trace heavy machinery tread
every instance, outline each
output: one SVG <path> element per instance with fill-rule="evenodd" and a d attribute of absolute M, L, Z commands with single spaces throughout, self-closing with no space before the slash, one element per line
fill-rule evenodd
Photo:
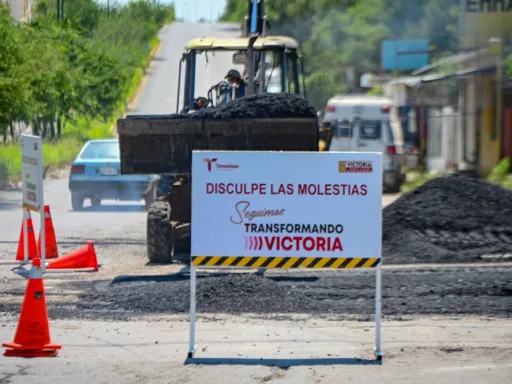
<path fill-rule="evenodd" d="M 147 252 L 150 263 L 172 263 L 172 244 L 171 242 L 172 226 L 170 222 L 170 214 L 171 208 L 169 203 L 165 201 L 155 201 L 148 206 L 147 221 Z"/>
<path fill-rule="evenodd" d="M 497 235 L 502 241 L 508 244 L 512 244 L 512 235 L 504 233 L 501 233 Z"/>
<path fill-rule="evenodd" d="M 474 231 L 459 231 L 453 232 L 442 230 L 427 229 L 425 230 L 415 230 L 415 235 L 418 239 L 429 241 L 438 246 L 455 251 L 465 250 L 490 249 L 500 250 L 505 252 L 512 251 L 512 234 L 499 229 L 495 230 L 483 230 L 482 232 Z"/>

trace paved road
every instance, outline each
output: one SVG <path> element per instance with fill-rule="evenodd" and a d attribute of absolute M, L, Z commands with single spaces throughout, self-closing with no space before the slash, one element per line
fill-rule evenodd
<path fill-rule="evenodd" d="M 231 38 L 240 36 L 239 26 L 235 24 L 201 24 L 178 23 L 164 27 L 160 34 L 162 44 L 149 73 L 146 83 L 137 104 L 130 114 L 161 114 L 174 113 L 176 109 L 179 62 L 184 51 L 184 47 L 189 40 L 202 37 L 213 36 L 220 38 Z M 217 52 L 215 56 L 202 54 L 197 57 L 195 96 L 206 96 L 209 88 L 223 79 L 232 66 L 232 53 Z M 180 110 L 183 102 L 183 84 L 185 73 L 183 65 L 180 102 Z"/>

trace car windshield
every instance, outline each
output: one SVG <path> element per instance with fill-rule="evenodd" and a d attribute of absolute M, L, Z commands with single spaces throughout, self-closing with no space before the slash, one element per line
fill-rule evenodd
<path fill-rule="evenodd" d="M 85 149 L 80 157 L 84 160 L 104 159 L 117 160 L 120 158 L 119 145 L 117 142 L 91 142 Z"/>

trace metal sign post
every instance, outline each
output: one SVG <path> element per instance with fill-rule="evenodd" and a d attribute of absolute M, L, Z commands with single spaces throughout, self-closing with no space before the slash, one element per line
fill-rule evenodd
<path fill-rule="evenodd" d="M 196 267 L 267 269 L 333 269 L 376 268 L 375 309 L 375 357 L 382 360 L 381 343 L 381 259 L 382 237 L 382 187 L 383 169 L 381 153 L 327 152 L 193 151 L 192 160 L 192 213 L 190 315 L 190 341 L 188 357 L 192 358 L 195 354 L 196 288 Z"/>
<path fill-rule="evenodd" d="M 23 208 L 23 243 L 24 249 L 23 262 L 27 262 L 29 257 L 28 254 L 28 227 L 27 223 L 28 217 L 27 211 Z"/>
<path fill-rule="evenodd" d="M 44 274 L 45 268 L 46 251 L 45 236 L 44 213 L 43 169 L 42 140 L 40 136 L 26 135 L 21 135 L 21 142 L 22 168 L 22 206 L 23 210 L 24 242 L 24 261 L 28 260 L 28 246 L 27 221 L 28 215 L 26 210 L 34 211 L 39 213 L 40 217 L 41 249 L 41 269 Z"/>

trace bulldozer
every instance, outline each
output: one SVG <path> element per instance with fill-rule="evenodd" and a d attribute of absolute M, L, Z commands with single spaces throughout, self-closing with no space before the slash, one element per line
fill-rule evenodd
<path fill-rule="evenodd" d="M 160 175 L 159 183 L 166 179 L 169 188 L 164 189 L 153 186 L 146 192 L 155 198 L 147 204 L 147 255 L 150 263 L 170 263 L 174 261 L 189 262 L 191 227 L 191 159 L 193 150 L 286 151 L 317 151 L 324 148 L 332 135 L 330 128 L 320 128 L 317 117 L 255 118 L 229 118 L 224 119 L 192 118 L 185 115 L 231 102 L 237 97 L 231 85 L 223 81 L 211 87 L 206 95 L 195 96 L 196 64 L 197 55 L 219 52 L 232 52 L 233 64 L 242 65 L 246 80 L 246 89 L 244 97 L 269 93 L 293 93 L 306 98 L 303 71 L 303 62 L 297 41 L 290 37 L 269 35 L 269 24 L 264 12 L 264 0 L 248 0 L 248 14 L 245 18 L 243 36 L 235 39 L 221 39 L 213 37 L 205 37 L 191 40 L 186 45 L 180 61 L 176 114 L 144 116 L 138 115 L 128 115 L 116 121 L 120 148 L 122 174 L 147 174 Z M 183 92 L 181 88 L 181 79 L 184 70 Z"/>

